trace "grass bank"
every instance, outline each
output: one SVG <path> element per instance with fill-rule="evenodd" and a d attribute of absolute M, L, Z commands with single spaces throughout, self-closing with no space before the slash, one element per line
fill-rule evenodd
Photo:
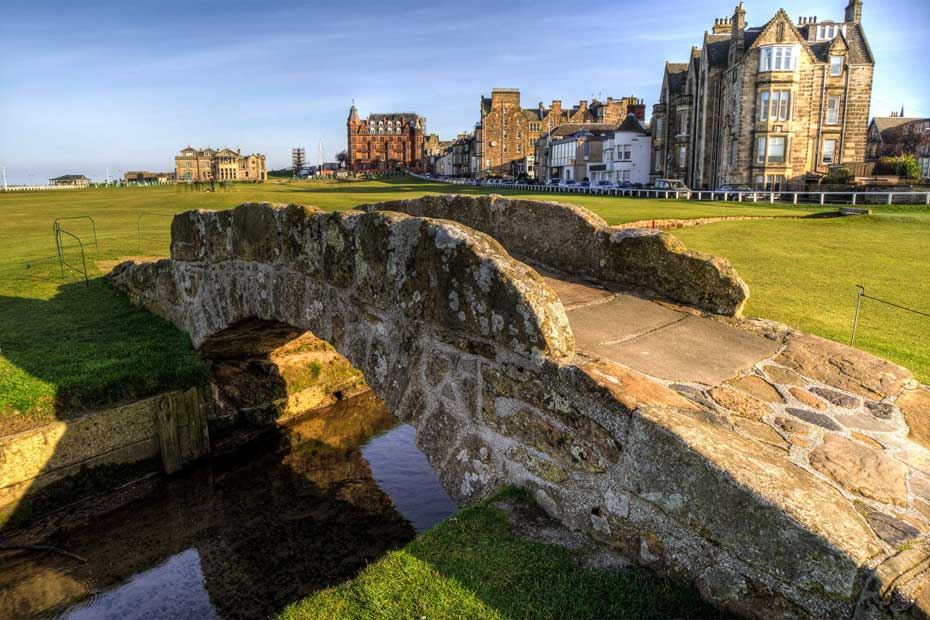
<path fill-rule="evenodd" d="M 135 308 L 98 279 L 119 260 L 129 257 L 167 255 L 171 215 L 190 209 L 224 209 L 249 201 L 313 204 L 325 210 L 346 209 L 364 203 L 415 197 L 433 192 L 490 193 L 481 188 L 424 182 L 406 177 L 367 182 L 272 182 L 261 185 L 236 185 L 231 191 L 207 193 L 185 191 L 185 185 L 0 194 L 0 211 L 5 234 L 0 249 L 0 433 L 168 389 L 196 384 L 206 376 L 186 337 L 165 322 Z M 930 211 L 922 207 L 876 208 L 876 216 L 843 220 L 769 220 L 723 223 L 675 231 L 689 246 L 732 259 L 753 290 L 748 313 L 776 319 L 840 341 L 848 339 L 855 284 L 917 308 L 930 304 L 930 280 L 919 271 L 930 255 Z M 586 206 L 614 224 L 641 220 L 756 215 L 791 218 L 816 212 L 819 208 L 743 203 L 692 203 L 679 201 L 530 193 L 511 190 L 496 190 L 512 196 L 557 200 Z M 930 381 L 930 329 L 927 322 L 867 308 L 861 346 L 911 367 L 923 381 Z M 85 288 L 75 273 L 59 274 L 51 228 L 54 218 L 90 215 L 95 219 L 100 251 L 93 248 L 91 222 L 79 219 L 63 221 L 63 226 L 85 241 L 91 285 Z M 76 247 L 66 249 L 68 262 L 81 262 Z"/>
<path fill-rule="evenodd" d="M 515 620 L 600 620 L 606 618 L 621 620 L 696 620 L 726 617 L 702 602 L 695 591 L 643 569 L 607 571 L 579 566 L 569 551 L 558 546 L 525 540 L 513 534 L 506 515 L 494 505 L 495 501 L 529 502 L 522 492 L 511 490 L 494 499 L 466 509 L 421 535 L 403 549 L 388 554 L 346 583 L 317 593 L 284 609 L 278 620 L 314 620 L 325 618 L 369 620 L 392 620 L 400 618 Z"/>

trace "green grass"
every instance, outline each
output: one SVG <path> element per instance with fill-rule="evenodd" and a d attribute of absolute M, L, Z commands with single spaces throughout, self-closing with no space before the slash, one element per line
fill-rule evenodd
<path fill-rule="evenodd" d="M 688 247 L 723 256 L 729 259 L 749 285 L 751 294 L 745 313 L 780 321 L 805 331 L 846 343 L 850 338 L 856 300 L 856 285 L 863 285 L 868 295 L 930 313 L 930 221 L 924 213 L 894 215 L 883 213 L 875 216 L 818 220 L 779 220 L 728 222 L 674 231 Z M 930 383 L 930 318 L 918 315 L 869 300 L 863 300 L 855 346 L 907 366 L 921 382 Z"/>
<path fill-rule="evenodd" d="M 0 194 L 0 215 L 5 233 L 0 248 L 0 433 L 101 406 L 203 382 L 206 374 L 185 336 L 162 321 L 134 308 L 99 279 L 119 258 L 167 255 L 171 214 L 195 208 L 226 209 L 248 200 L 311 204 L 326 210 L 346 209 L 364 203 L 419 196 L 431 192 L 490 193 L 482 188 L 445 185 L 401 178 L 367 182 L 275 182 L 262 185 L 238 185 L 228 192 L 202 193 L 184 191 L 184 186 L 109 188 L 73 191 Z M 749 283 L 753 294 L 748 313 L 775 319 L 839 340 L 848 339 L 855 283 L 863 283 L 871 293 L 923 309 L 930 305 L 930 280 L 920 270 L 930 247 L 930 211 L 923 207 L 876 207 L 876 216 L 844 220 L 785 220 L 724 223 L 676 231 L 690 246 L 731 259 Z M 590 208 L 612 224 L 651 219 L 761 215 L 774 217 L 808 215 L 820 208 L 565 195 L 494 190 L 502 194 L 570 202 Z M 866 307 L 860 345 L 911 367 L 924 382 L 930 380 L 927 321 Z M 76 273 L 59 274 L 51 230 L 54 218 L 89 214 L 95 219 L 99 242 L 99 254 L 92 248 L 90 223 L 71 219 L 63 225 L 87 242 L 87 262 L 93 279 L 89 288 L 83 288 Z M 65 251 L 69 262 L 78 263 L 81 257 L 74 246 Z"/>
<path fill-rule="evenodd" d="M 565 548 L 528 541 L 513 534 L 504 514 L 490 501 L 465 509 L 425 533 L 399 551 L 389 553 L 348 582 L 317 593 L 284 609 L 279 620 L 313 620 L 332 617 L 347 620 L 393 620 L 399 618 L 517 620 L 579 620 L 583 619 L 656 620 L 723 618 L 722 614 L 702 603 L 695 591 L 642 569 L 612 572 L 580 567 Z M 508 491 L 508 501 L 527 501 L 522 492 Z"/>

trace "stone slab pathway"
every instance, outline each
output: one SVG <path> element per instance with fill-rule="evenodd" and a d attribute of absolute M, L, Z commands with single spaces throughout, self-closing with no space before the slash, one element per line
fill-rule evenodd
<path fill-rule="evenodd" d="M 613 293 L 593 285 L 562 279 L 549 275 L 544 279 L 563 301 L 576 341 L 576 348 L 580 353 L 606 358 L 648 375 L 669 381 L 717 385 L 777 353 L 779 344 L 761 336 L 735 328 L 713 319 L 705 318 L 655 302 L 624 293 Z"/>

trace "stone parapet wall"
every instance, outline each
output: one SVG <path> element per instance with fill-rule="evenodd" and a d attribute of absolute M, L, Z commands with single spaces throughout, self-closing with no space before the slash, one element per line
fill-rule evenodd
<path fill-rule="evenodd" d="M 114 286 L 190 333 L 200 350 L 210 350 L 231 328 L 253 319 L 292 325 L 328 342 L 364 375 L 369 386 L 398 418 L 417 427 L 417 442 L 455 500 L 474 502 L 511 483 L 526 488 L 551 516 L 643 564 L 693 582 L 710 602 L 756 619 L 890 618 L 929 611 L 925 571 L 930 562 L 930 521 L 921 514 L 921 496 L 927 492 L 930 393 L 915 384 L 907 370 L 848 348 L 772 326 L 738 322 L 778 343 L 773 355 L 721 387 L 664 383 L 614 363 L 574 354 L 573 339 L 561 302 L 532 269 L 515 260 L 494 240 L 466 226 L 494 230 L 518 252 L 554 252 L 566 270 L 588 264 L 584 252 L 528 230 L 586 229 L 588 214 L 578 209 L 565 225 L 544 228 L 545 216 L 502 232 L 495 209 L 517 209 L 520 203 L 447 197 L 435 202 L 450 208 L 462 200 L 458 215 L 467 225 L 385 212 L 326 214 L 295 206 L 244 205 L 229 213 L 190 212 L 174 219 L 171 261 L 120 264 L 108 277 Z M 720 283 L 724 274 L 711 263 L 711 272 Z M 538 202 L 540 214 L 556 206 Z"/>
<path fill-rule="evenodd" d="M 749 296 L 749 289 L 727 260 L 689 250 L 673 236 L 659 230 L 619 228 L 611 227 L 600 217 L 582 207 L 545 201 L 511 199 L 499 196 L 430 195 L 420 198 L 364 205 L 357 208 L 366 211 L 394 211 L 416 216 L 452 220 L 488 234 L 499 242 L 513 254 L 566 273 L 594 278 L 606 284 L 649 291 L 663 298 L 720 314 L 738 316 Z"/>

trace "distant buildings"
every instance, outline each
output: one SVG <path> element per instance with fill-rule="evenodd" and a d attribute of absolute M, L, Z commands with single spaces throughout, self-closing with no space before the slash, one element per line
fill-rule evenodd
<path fill-rule="evenodd" d="M 519 89 L 503 88 L 493 88 L 490 98 L 482 96 L 480 103 L 480 120 L 475 129 L 475 145 L 472 151 L 471 174 L 480 177 L 489 175 L 538 176 L 535 162 L 537 150 L 536 143 L 540 137 L 565 123 L 617 125 L 631 112 L 640 120 L 644 119 L 645 107 L 641 99 L 630 97 L 619 99 L 608 98 L 606 102 L 594 100 L 589 104 L 583 100 L 573 108 L 563 110 L 561 100 L 553 100 L 548 109 L 540 102 L 536 108 L 525 108 L 521 106 Z"/>
<path fill-rule="evenodd" d="M 395 113 L 371 114 L 365 120 L 359 117 L 356 107 L 353 103 L 347 120 L 348 168 L 354 172 L 373 171 L 385 171 L 403 169 L 421 170 L 423 165 L 425 138 L 426 119 L 414 113 Z"/>
<path fill-rule="evenodd" d="M 191 181 L 240 181 L 263 182 L 267 180 L 266 160 L 265 155 L 259 153 L 242 156 L 239 149 L 234 151 L 228 148 L 217 150 L 210 148 L 199 150 L 188 146 L 175 157 L 175 177 L 178 182 Z"/>
<path fill-rule="evenodd" d="M 589 177 L 587 167 L 589 163 L 601 163 L 604 144 L 616 128 L 615 124 L 593 123 L 565 123 L 545 134 L 536 141 L 537 178 L 546 181 L 554 179 L 563 180 L 583 180 Z"/>
<path fill-rule="evenodd" d="M 70 174 L 54 178 L 49 179 L 49 184 L 53 186 L 72 187 L 80 188 L 89 186 L 90 181 L 85 175 Z"/>
<path fill-rule="evenodd" d="M 168 172 L 129 171 L 124 174 L 124 181 L 127 183 L 167 183 L 175 181 L 175 174 Z"/>
<path fill-rule="evenodd" d="M 796 25 L 782 9 L 761 27 L 748 27 L 742 2 L 737 6 L 731 18 L 716 19 L 712 31 L 705 33 L 701 48 L 693 47 L 687 63 L 667 63 L 659 103 L 654 106 L 652 128 L 652 178 L 679 178 L 693 188 L 713 188 L 725 183 L 751 184 L 759 188 L 782 188 L 788 183 L 820 179 L 833 165 L 864 161 L 874 61 L 861 24 L 862 0 L 850 0 L 842 22 L 824 21 L 802 17 Z"/>

